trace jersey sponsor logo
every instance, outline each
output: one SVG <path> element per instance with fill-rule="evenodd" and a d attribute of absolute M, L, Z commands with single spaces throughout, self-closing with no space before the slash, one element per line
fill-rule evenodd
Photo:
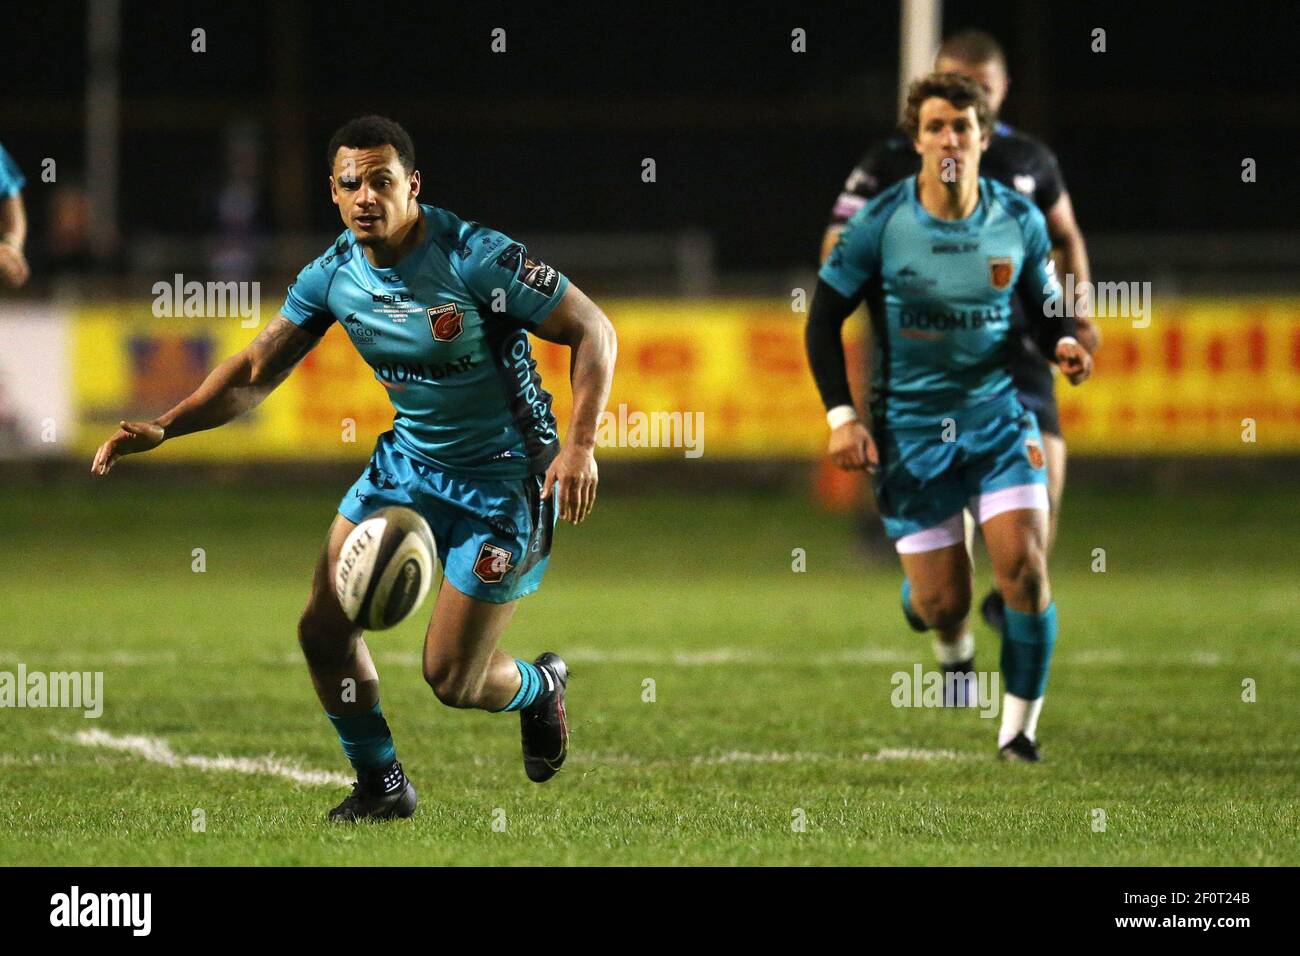
<path fill-rule="evenodd" d="M 895 275 L 893 281 L 893 288 L 901 294 L 912 295 L 918 295 L 926 293 L 938 285 L 938 280 L 923 276 L 910 266 L 904 266 Z"/>
<path fill-rule="evenodd" d="M 410 293 L 380 293 L 372 292 L 372 302 L 376 303 L 393 304 L 411 302 L 414 296 Z"/>
<path fill-rule="evenodd" d="M 996 289 L 1001 290 L 1007 288 L 1010 284 L 1013 273 L 1013 263 L 1011 257 L 989 257 L 988 262 L 991 285 Z"/>
<path fill-rule="evenodd" d="M 350 313 L 344 319 L 342 323 L 350 338 L 354 341 L 369 341 L 382 336 L 382 332 L 377 329 L 367 328 L 356 313 Z"/>
<path fill-rule="evenodd" d="M 501 582 L 509 571 L 514 567 L 511 563 L 514 555 L 511 551 L 486 542 L 482 546 L 474 565 L 473 572 L 484 584 L 496 584 Z"/>
<path fill-rule="evenodd" d="M 445 377 L 457 375 L 477 367 L 480 363 L 474 361 L 468 353 L 455 360 L 444 364 L 432 363 L 380 363 L 373 366 L 376 376 L 385 386 L 394 391 L 401 391 L 405 382 L 415 383 L 435 381 Z"/>
<path fill-rule="evenodd" d="M 899 325 L 901 329 L 930 329 L 944 331 L 959 329 L 981 329 L 986 326 L 1006 321 L 1009 312 L 997 310 L 960 310 L 945 312 L 933 312 L 904 308 L 899 311 Z"/>
<path fill-rule="evenodd" d="M 464 314 L 454 302 L 426 309 L 433 337 L 440 342 L 450 342 L 458 338 L 464 330 Z"/>
<path fill-rule="evenodd" d="M 1044 453 L 1039 442 L 1033 439 L 1028 439 L 1025 444 L 1027 457 L 1030 464 L 1034 469 L 1043 469 L 1045 462 Z"/>
<path fill-rule="evenodd" d="M 977 251 L 980 243 L 973 241 L 958 243 L 939 243 L 931 245 L 931 252 L 934 254 L 958 254 Z"/>

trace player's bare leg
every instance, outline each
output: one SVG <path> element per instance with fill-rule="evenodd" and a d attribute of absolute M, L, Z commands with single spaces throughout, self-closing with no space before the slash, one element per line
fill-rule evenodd
<path fill-rule="evenodd" d="M 1003 635 L 1002 670 L 1005 691 L 998 743 L 1003 758 L 1031 761 L 1038 760 L 1036 735 L 1057 629 L 1056 617 L 1047 570 L 1048 514 L 1038 509 L 1020 509 L 997 514 L 983 523 L 982 530 L 997 585 L 1005 603 L 1007 620 Z"/>
<path fill-rule="evenodd" d="M 1047 555 L 1051 555 L 1056 542 L 1067 469 L 1067 448 L 1065 440 L 1059 435 L 1043 432 L 1041 436 L 1045 455 L 1048 483 L 1048 492 L 1050 504 L 1049 524 L 1047 540 Z"/>
<path fill-rule="evenodd" d="M 947 675 L 973 675 L 974 639 L 968 624 L 972 592 L 972 567 L 965 541 L 927 552 L 899 554 L 906 579 L 904 604 L 935 636 L 934 652 L 945 674 L 945 706 L 975 706 L 977 701 L 971 691 L 975 685 L 972 677 L 956 678 Z"/>
<path fill-rule="evenodd" d="M 356 524 L 340 515 L 335 516 L 314 572 L 311 596 L 299 622 L 299 639 L 319 701 L 339 734 L 344 750 L 359 775 L 352 794 L 330 812 L 330 820 L 350 822 L 367 817 L 378 819 L 410 816 L 416 805 L 416 793 L 397 761 L 392 738 L 379 706 L 378 675 L 360 630 L 346 618 L 334 592 L 333 579 L 342 545 Z"/>
<path fill-rule="evenodd" d="M 518 601 L 498 604 L 470 598 L 444 578 L 426 636 L 423 660 L 424 677 L 440 701 L 448 706 L 496 711 L 519 710 L 525 766 L 529 778 L 541 783 L 553 776 L 566 758 L 568 733 L 564 705 L 568 674 L 566 665 L 555 653 L 544 654 L 531 663 L 516 659 L 497 648 L 498 641 L 513 616 Z"/>
<path fill-rule="evenodd" d="M 1065 440 L 1059 435 L 1042 431 L 1041 435 L 1047 475 L 1047 485 L 1050 508 L 1046 544 L 1047 557 L 1053 552 L 1057 536 L 1066 477 L 1067 450 Z M 1005 606 L 1000 589 L 996 585 L 981 602 L 981 617 L 996 631 L 1003 633 L 1005 629 Z M 968 522 L 968 545 L 973 543 L 973 522 Z"/>

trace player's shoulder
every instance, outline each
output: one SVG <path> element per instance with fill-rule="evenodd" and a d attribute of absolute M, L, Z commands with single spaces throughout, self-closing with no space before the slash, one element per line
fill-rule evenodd
<path fill-rule="evenodd" d="M 870 200 L 855 217 L 868 224 L 874 224 L 882 228 L 892 214 L 900 208 L 908 198 L 913 179 L 909 177 L 895 182 Z"/>
<path fill-rule="evenodd" d="M 511 250 L 523 248 L 505 233 L 477 221 L 462 218 L 448 210 L 429 206 L 430 241 L 438 246 L 447 256 L 454 271 L 469 281 L 492 268 L 510 269 Z M 514 265 L 518 263 L 517 252 L 514 257 Z"/>
<path fill-rule="evenodd" d="M 1056 153 L 1045 143 L 1036 137 L 1021 130 L 1000 122 L 996 127 L 990 148 L 997 148 L 1015 158 L 1018 166 L 1049 166 L 1057 163 Z"/>
<path fill-rule="evenodd" d="M 1018 223 L 1023 234 L 1027 237 L 1040 233 L 1046 235 L 1046 221 L 1044 215 L 1033 202 L 1014 189 L 994 179 L 981 177 L 981 183 L 987 191 L 990 203 L 1002 209 L 1006 215 Z"/>
<path fill-rule="evenodd" d="M 991 202 L 1000 207 L 1010 216 L 1019 221 L 1036 217 L 1041 220 L 1043 215 L 1030 200 L 1016 190 L 997 180 L 990 177 L 981 177 L 981 183 L 986 190 Z"/>
<path fill-rule="evenodd" d="M 350 230 L 345 230 L 336 237 L 324 251 L 304 268 L 304 274 L 314 273 L 331 279 L 339 269 L 352 259 L 356 252 L 355 238 Z"/>

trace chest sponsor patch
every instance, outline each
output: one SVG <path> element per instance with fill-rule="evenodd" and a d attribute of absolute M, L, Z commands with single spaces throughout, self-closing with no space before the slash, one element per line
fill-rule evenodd
<path fill-rule="evenodd" d="M 462 334 L 464 314 L 455 303 L 448 303 L 440 306 L 428 308 L 427 313 L 432 333 L 435 339 L 440 342 L 450 342 L 456 339 Z"/>
<path fill-rule="evenodd" d="M 474 573 L 484 584 L 493 584 L 500 583 L 509 571 L 514 567 L 511 561 L 513 557 L 513 552 L 486 542 L 482 546 L 474 565 Z"/>
<path fill-rule="evenodd" d="M 1013 272 L 1013 260 L 1009 257 L 989 257 L 988 261 L 990 281 L 993 288 L 1000 290 L 1007 288 L 1010 284 Z"/>

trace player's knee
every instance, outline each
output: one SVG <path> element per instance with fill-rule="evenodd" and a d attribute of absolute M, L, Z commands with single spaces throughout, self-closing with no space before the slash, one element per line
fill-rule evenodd
<path fill-rule="evenodd" d="M 968 616 L 970 605 L 970 595 L 968 590 L 958 588 L 918 592 L 914 590 L 911 598 L 914 609 L 931 628 L 945 629 L 957 626 Z"/>
<path fill-rule="evenodd" d="M 1038 607 L 1048 587 L 1046 564 L 1041 549 L 1030 549 L 1022 555 L 1000 576 L 999 587 L 1005 600 L 1010 603 Z"/>
<path fill-rule="evenodd" d="M 352 627 L 340 628 L 338 623 L 309 605 L 300 617 L 298 624 L 298 640 L 300 648 L 311 666 L 327 667 L 344 663 L 350 654 L 350 641 L 353 631 Z"/>
<path fill-rule="evenodd" d="M 447 706 L 460 709 L 477 708 L 481 681 L 476 680 L 465 669 L 450 662 L 436 661 L 431 662 L 425 661 L 424 678 L 440 702 Z"/>

